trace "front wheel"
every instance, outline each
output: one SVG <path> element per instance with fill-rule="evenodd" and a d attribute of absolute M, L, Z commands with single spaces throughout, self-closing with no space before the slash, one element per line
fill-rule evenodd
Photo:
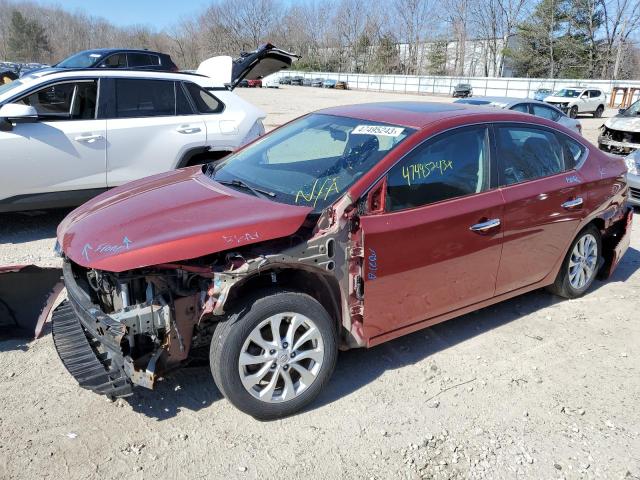
<path fill-rule="evenodd" d="M 581 231 L 572 244 L 569 250 L 553 285 L 548 288 L 554 294 L 567 298 L 576 298 L 581 296 L 586 292 L 593 282 L 597 274 L 601 253 L 601 236 L 599 230 L 594 226 L 590 226 Z"/>
<path fill-rule="evenodd" d="M 225 397 L 237 408 L 259 420 L 272 420 L 296 413 L 315 399 L 331 376 L 337 359 L 337 335 L 333 320 L 321 304 L 306 294 L 280 290 L 266 292 L 246 301 L 246 306 L 230 316 L 228 320 L 217 327 L 211 344 L 210 361 L 214 381 Z"/>
<path fill-rule="evenodd" d="M 569 112 L 569 114 L 570 118 L 574 119 L 577 118 L 578 112 L 578 107 L 576 106 L 572 106 Z"/>

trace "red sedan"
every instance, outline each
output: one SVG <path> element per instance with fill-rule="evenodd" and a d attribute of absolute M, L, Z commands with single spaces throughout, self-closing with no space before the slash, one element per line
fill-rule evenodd
<path fill-rule="evenodd" d="M 371 346 L 541 287 L 568 299 L 584 294 L 598 275 L 605 278 L 612 272 L 629 245 L 632 211 L 627 205 L 624 161 L 607 156 L 577 134 L 553 122 L 525 114 L 432 103 L 398 102 L 332 108 L 306 115 L 275 130 L 219 163 L 161 174 L 114 189 L 72 212 L 58 227 L 58 240 L 69 299 L 54 314 L 53 335 L 61 359 L 83 387 L 111 396 L 129 395 L 134 385 L 152 388 L 157 376 L 185 363 L 194 352 L 208 348 L 213 378 L 223 394 L 238 408 L 261 420 L 293 414 L 313 400 L 329 380 L 340 349 Z"/>

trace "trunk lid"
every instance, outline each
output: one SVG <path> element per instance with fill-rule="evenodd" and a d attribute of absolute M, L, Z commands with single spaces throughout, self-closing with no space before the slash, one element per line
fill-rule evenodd
<path fill-rule="evenodd" d="M 260 46 L 255 50 L 250 52 L 243 52 L 237 59 L 233 60 L 228 56 L 213 57 L 201 63 L 197 69 L 197 73 L 205 75 L 224 85 L 228 85 L 230 89 L 234 89 L 243 79 L 252 80 L 261 79 L 278 71 L 290 68 L 293 62 L 301 56 L 280 49 L 268 43 Z"/>

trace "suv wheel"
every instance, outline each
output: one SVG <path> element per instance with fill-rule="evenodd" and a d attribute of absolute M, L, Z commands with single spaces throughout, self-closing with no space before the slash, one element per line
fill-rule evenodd
<path fill-rule="evenodd" d="M 599 105 L 593 115 L 595 119 L 596 118 L 601 118 L 604 111 L 604 107 L 601 105 Z"/>
<path fill-rule="evenodd" d="M 596 227 L 591 225 L 584 229 L 576 238 L 572 244 L 555 281 L 549 288 L 552 293 L 567 298 L 576 298 L 583 295 L 592 284 L 597 274 L 600 262 L 601 250 L 601 236 L 599 231 Z"/>
<path fill-rule="evenodd" d="M 577 106 L 573 106 L 569 111 L 569 114 L 570 118 L 574 119 L 577 118 L 578 112 L 578 108 Z"/>
<path fill-rule="evenodd" d="M 332 374 L 337 357 L 337 335 L 333 320 L 321 304 L 306 294 L 274 289 L 248 299 L 242 308 L 217 327 L 211 344 L 210 363 L 214 381 L 225 397 L 240 410 L 260 420 L 272 420 L 296 413 L 316 398 Z"/>

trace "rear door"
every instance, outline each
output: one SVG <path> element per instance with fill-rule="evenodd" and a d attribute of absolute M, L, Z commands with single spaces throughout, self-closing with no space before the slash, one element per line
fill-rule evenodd
<path fill-rule="evenodd" d="M 107 121 L 107 183 L 109 187 L 116 186 L 129 181 L 173 169 L 184 155 L 195 148 L 204 147 L 206 140 L 206 126 L 202 116 L 196 113 L 180 81 L 148 79 L 117 78 L 111 80 L 109 94 L 113 99 Z"/>
<path fill-rule="evenodd" d="M 505 204 L 503 219 L 504 237 L 500 267 L 497 278 L 496 295 L 530 285 L 542 280 L 551 272 L 556 262 L 564 255 L 580 221 L 585 215 L 581 173 L 573 169 L 574 164 L 567 159 L 563 136 L 545 127 L 519 124 L 499 124 L 494 127 L 498 165 L 498 178 Z"/>
<path fill-rule="evenodd" d="M 94 189 L 104 189 L 106 185 L 105 167 L 106 135 L 106 121 L 96 118 L 98 83 L 97 78 L 51 83 L 25 95 L 13 102 L 33 106 L 38 113 L 38 121 L 34 123 L 19 123 L 9 132 L 0 132 L 0 166 L 3 172 L 0 177 L 4 179 L 0 193 L 3 198 L 52 192 L 87 191 L 87 197 L 78 196 L 78 203 L 97 193 Z"/>
<path fill-rule="evenodd" d="M 493 297 L 501 250 L 502 238 L 501 221 L 503 209 L 502 196 L 498 190 L 490 188 L 491 176 L 488 126 L 476 126 L 457 129 L 440 135 L 418 147 L 391 169 L 388 175 L 385 213 L 361 216 L 361 224 L 364 235 L 365 274 L 364 303 L 366 336 L 371 338 Z"/>

